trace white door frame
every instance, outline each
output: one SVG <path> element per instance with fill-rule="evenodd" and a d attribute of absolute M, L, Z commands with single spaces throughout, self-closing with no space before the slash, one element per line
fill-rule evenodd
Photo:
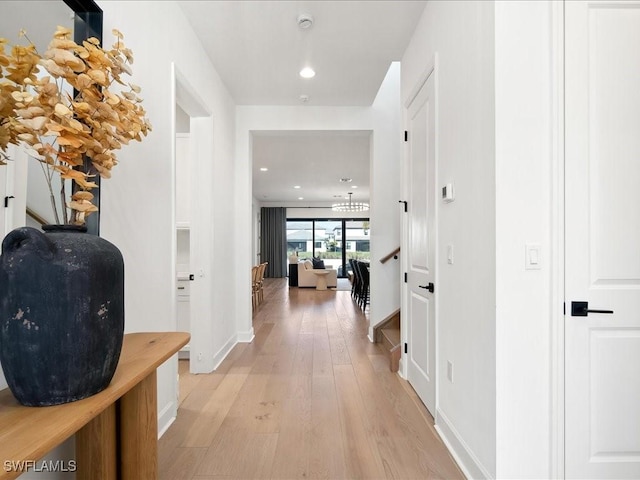
<path fill-rule="evenodd" d="M 564 299 L 565 281 L 564 262 L 565 237 L 564 168 L 565 162 L 564 147 L 564 2 L 551 2 L 552 86 L 551 112 L 552 128 L 551 175 L 550 250 L 550 296 L 551 304 L 550 317 L 551 327 L 550 352 L 551 378 L 550 433 L 550 477 L 555 478 L 564 478 L 564 420 L 565 401 L 564 392 L 565 385 L 564 364 L 565 339 L 564 334 Z"/>
<path fill-rule="evenodd" d="M 176 262 L 177 252 L 176 231 L 177 227 L 175 210 L 176 200 L 175 182 L 176 152 L 175 138 L 176 126 L 176 108 L 178 104 L 190 118 L 190 135 L 192 151 L 190 179 L 191 177 L 191 205 L 201 204 L 210 204 L 209 199 L 201 200 L 202 190 L 199 181 L 206 181 L 206 177 L 198 173 L 198 168 L 205 163 L 211 161 L 214 141 L 209 132 L 213 132 L 213 115 L 177 65 L 172 62 L 172 120 L 172 158 L 174 173 L 172 185 L 172 256 L 171 260 L 172 282 L 172 306 L 173 318 L 177 320 L 177 279 Z M 190 286 L 190 373 L 210 373 L 215 367 L 215 354 L 209 329 L 208 317 L 198 312 L 211 310 L 201 306 L 210 300 L 201 293 L 205 288 L 200 285 L 204 282 L 210 282 L 213 275 L 204 272 L 209 268 L 208 241 L 205 237 L 210 230 L 208 226 L 209 220 L 191 215 L 189 224 L 191 273 L 195 275 L 195 280 Z M 176 321 L 173 328 L 177 328 Z"/>

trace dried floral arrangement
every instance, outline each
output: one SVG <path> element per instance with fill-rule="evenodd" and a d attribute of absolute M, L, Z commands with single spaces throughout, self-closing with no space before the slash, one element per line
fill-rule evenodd
<path fill-rule="evenodd" d="M 133 140 L 140 141 L 152 129 L 138 95 L 141 88 L 123 80 L 123 75 L 131 75 L 132 53 L 124 44 L 122 34 L 116 30 L 111 31 L 117 39 L 110 50 L 103 49 L 96 38 L 90 38 L 79 45 L 70 38 L 71 30 L 58 26 L 45 54 L 40 55 L 25 33 L 20 34 L 28 40 L 28 45 L 10 45 L 6 39 L 0 37 L 0 164 L 5 164 L 8 159 L 6 152 L 9 144 L 24 144 L 29 150 L 29 154 L 40 162 L 46 177 L 56 223 L 83 224 L 86 216 L 96 211 L 91 190 L 97 187 L 90 172 L 84 170 L 85 157 L 102 178 L 109 178 L 117 160 L 114 152 Z M 74 183 L 73 193 L 68 201 L 63 180 L 60 194 L 64 212 L 57 211 L 52 183 L 55 174 Z M 6 52 L 7 47 L 11 47 L 10 53 Z"/>

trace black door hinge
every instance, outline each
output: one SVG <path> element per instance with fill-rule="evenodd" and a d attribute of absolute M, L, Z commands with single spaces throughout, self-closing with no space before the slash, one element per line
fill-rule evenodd
<path fill-rule="evenodd" d="M 406 213 L 408 210 L 408 202 L 406 201 L 400 201 L 398 202 L 404 204 L 404 212 Z"/>
<path fill-rule="evenodd" d="M 566 315 L 566 302 L 563 302 L 563 315 Z"/>
<path fill-rule="evenodd" d="M 404 345 L 404 353 L 407 354 L 408 352 L 408 345 L 406 342 Z"/>
<path fill-rule="evenodd" d="M 408 283 L 408 274 L 406 271 L 404 274 L 404 283 Z"/>
<path fill-rule="evenodd" d="M 8 208 L 9 203 L 9 199 L 12 199 L 16 197 L 12 196 L 5 196 L 4 199 L 4 207 L 7 208 Z"/>
<path fill-rule="evenodd" d="M 408 140 L 408 131 L 405 130 L 404 133 L 404 141 L 407 142 Z"/>

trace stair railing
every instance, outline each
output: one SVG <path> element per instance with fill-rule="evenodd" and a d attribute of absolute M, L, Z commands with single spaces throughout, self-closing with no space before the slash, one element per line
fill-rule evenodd
<path fill-rule="evenodd" d="M 391 252 L 380 259 L 380 261 L 383 265 L 385 263 L 392 258 L 396 259 L 398 258 L 398 254 L 400 251 L 400 247 L 397 247 L 396 249 Z"/>

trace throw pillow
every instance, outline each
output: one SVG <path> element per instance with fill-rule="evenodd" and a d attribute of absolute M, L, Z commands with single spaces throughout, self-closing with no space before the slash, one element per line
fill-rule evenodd
<path fill-rule="evenodd" d="M 319 258 L 314 258 L 316 257 L 312 258 L 313 266 L 314 269 L 325 269 L 325 266 L 324 261 Z"/>

